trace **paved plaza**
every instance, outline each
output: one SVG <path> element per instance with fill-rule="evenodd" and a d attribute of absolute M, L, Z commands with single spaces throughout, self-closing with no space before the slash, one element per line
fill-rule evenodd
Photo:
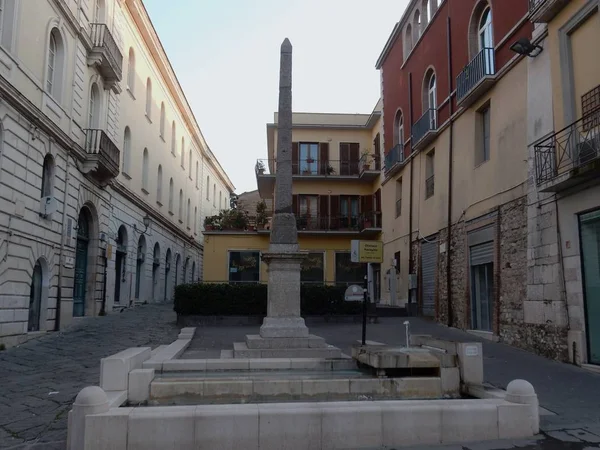
<path fill-rule="evenodd" d="M 146 305 L 118 314 L 80 320 L 65 332 L 53 333 L 0 353 L 0 449 L 64 450 L 66 445 L 67 414 L 77 393 L 85 386 L 99 384 L 99 359 L 129 347 L 142 346 L 155 347 L 175 340 L 179 331 L 171 305 Z M 600 375 L 569 365 L 557 363 L 505 345 L 484 341 L 485 381 L 503 389 L 514 378 L 522 378 L 531 382 L 537 390 L 541 406 L 555 414 L 542 416 L 541 425 L 544 432 L 537 441 L 491 442 L 459 446 L 441 446 L 435 448 L 452 450 L 461 448 L 474 450 L 514 448 L 543 449 L 571 449 L 600 448 Z M 214 326 L 200 328 L 184 357 L 218 357 L 221 349 L 231 349 L 233 341 L 241 341 L 247 333 L 256 333 L 258 326 Z M 346 352 L 361 336 L 360 324 L 309 323 L 311 333 L 324 337 L 328 343 L 339 347 Z M 404 318 L 383 318 L 379 324 L 368 326 L 367 339 L 390 344 L 404 344 Z M 411 317 L 411 332 L 456 340 L 479 340 L 469 334 Z"/>

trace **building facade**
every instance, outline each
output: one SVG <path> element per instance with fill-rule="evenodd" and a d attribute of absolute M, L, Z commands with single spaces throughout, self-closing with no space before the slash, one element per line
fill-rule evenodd
<path fill-rule="evenodd" d="M 395 295 L 399 301 L 440 322 L 470 331 L 484 337 L 531 349 L 544 344 L 544 339 L 556 331 L 546 324 L 524 325 L 524 302 L 527 292 L 527 127 L 528 63 L 524 58 L 509 49 L 516 40 L 532 35 L 527 0 L 412 0 L 394 29 L 377 63 L 382 82 L 384 143 L 386 151 L 382 192 L 384 258 L 393 261 L 399 281 L 384 294 L 383 302 Z"/>
<path fill-rule="evenodd" d="M 372 114 L 339 114 L 293 113 L 292 137 L 293 207 L 297 222 L 300 249 L 310 251 L 302 269 L 302 281 L 311 283 L 348 284 L 362 283 L 365 275 L 369 275 L 372 298 L 380 300 L 381 265 L 366 266 L 350 262 L 351 239 L 379 239 L 381 228 L 381 197 L 379 189 L 382 157 L 380 104 Z M 260 260 L 261 252 L 269 250 L 269 224 L 264 227 L 251 218 L 249 226 L 239 230 L 215 229 L 205 232 L 205 257 L 211 259 L 211 264 L 204 265 L 204 280 L 214 282 L 261 282 L 267 280 L 266 267 Z M 257 162 L 255 169 L 259 194 L 268 211 L 272 211 L 276 171 L 277 113 L 274 122 L 267 125 L 268 158 Z M 247 211 L 250 216 L 256 215 L 256 211 Z"/>
<path fill-rule="evenodd" d="M 201 277 L 203 260 L 201 216 L 209 211 L 203 179 L 209 175 L 213 190 L 228 198 L 233 186 L 206 144 L 141 0 L 44 0 L 40 1 L 4 0 L 0 12 L 0 343 L 13 346 L 40 332 L 58 330 L 82 316 L 100 315 L 141 302 L 170 301 L 175 284 Z"/>
<path fill-rule="evenodd" d="M 556 357 L 577 364 L 600 364 L 600 64 L 595 47 L 600 40 L 600 3 L 596 0 L 530 0 L 530 19 L 535 25 L 532 42 L 544 51 L 529 59 L 528 107 L 529 175 L 528 210 L 528 290 L 524 321 L 533 324 L 551 323 L 557 330 L 551 342 L 556 348 Z"/>

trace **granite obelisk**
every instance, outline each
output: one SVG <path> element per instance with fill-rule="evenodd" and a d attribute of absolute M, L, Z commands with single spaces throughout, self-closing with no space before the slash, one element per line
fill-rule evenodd
<path fill-rule="evenodd" d="M 277 144 L 276 162 L 275 204 L 271 230 L 269 251 L 263 254 L 262 258 L 268 265 L 268 310 L 259 334 L 264 338 L 292 338 L 307 337 L 309 333 L 304 321 L 300 314 L 300 279 L 301 263 L 308 253 L 299 251 L 296 221 L 292 208 L 292 46 L 287 37 L 281 45 Z"/>

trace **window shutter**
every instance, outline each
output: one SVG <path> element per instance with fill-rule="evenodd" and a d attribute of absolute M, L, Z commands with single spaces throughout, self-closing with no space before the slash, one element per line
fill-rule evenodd
<path fill-rule="evenodd" d="M 325 142 L 326 143 L 321 143 L 319 144 L 320 152 L 319 158 L 320 170 L 320 174 L 323 175 L 327 175 L 327 168 L 329 164 L 329 144 Z"/>
<path fill-rule="evenodd" d="M 349 175 L 349 145 L 346 143 L 340 143 L 340 175 Z"/>
<path fill-rule="evenodd" d="M 324 222 L 327 218 L 329 215 L 329 196 L 325 195 L 321 195 L 320 197 L 319 195 L 319 214 L 323 221 Z"/>
<path fill-rule="evenodd" d="M 350 171 L 349 175 L 358 175 L 359 155 L 359 147 L 360 149 L 359 143 L 349 143 L 349 149 Z"/>
<path fill-rule="evenodd" d="M 292 145 L 292 174 L 298 174 L 299 172 L 299 146 L 298 142 L 293 142 Z"/>
<path fill-rule="evenodd" d="M 382 211 L 381 202 L 381 189 L 379 189 L 375 192 L 374 196 L 375 200 L 375 205 L 374 209 L 376 212 L 380 212 Z"/>
<path fill-rule="evenodd" d="M 296 215 L 298 214 L 299 203 L 298 200 L 298 195 L 292 195 L 292 213 Z"/>
<path fill-rule="evenodd" d="M 339 229 L 340 204 L 340 196 L 336 195 L 332 195 L 330 198 L 330 219 L 331 229 Z"/>

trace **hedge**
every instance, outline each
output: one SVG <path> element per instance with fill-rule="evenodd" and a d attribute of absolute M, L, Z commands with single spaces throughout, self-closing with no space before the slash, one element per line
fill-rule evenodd
<path fill-rule="evenodd" d="M 175 290 L 174 310 L 179 315 L 224 316 L 249 316 L 254 315 L 265 316 L 267 311 L 267 285 L 255 283 L 221 284 L 200 283 L 179 285 Z M 331 286 L 311 284 L 301 285 L 301 315 L 308 316 L 354 315 L 361 313 L 362 307 L 361 302 L 345 302 L 344 297 L 346 286 Z"/>

